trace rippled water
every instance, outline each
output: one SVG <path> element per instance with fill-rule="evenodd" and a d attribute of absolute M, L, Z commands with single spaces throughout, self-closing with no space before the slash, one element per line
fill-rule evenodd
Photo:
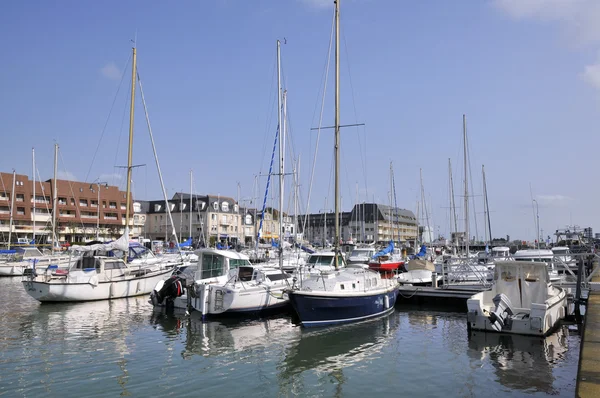
<path fill-rule="evenodd" d="M 359 324 L 308 331 L 294 325 L 289 316 L 284 315 L 258 320 L 226 320 L 203 323 L 196 317 L 172 316 L 153 312 L 145 297 L 76 304 L 39 304 L 25 293 L 18 278 L 1 278 L 0 286 L 0 396 L 20 397 L 45 396 L 227 396 L 268 397 L 279 396 L 370 397 L 388 395 L 420 396 L 574 396 L 580 338 L 565 326 L 547 339 L 466 332 L 466 314 L 399 307 L 390 316 Z"/>

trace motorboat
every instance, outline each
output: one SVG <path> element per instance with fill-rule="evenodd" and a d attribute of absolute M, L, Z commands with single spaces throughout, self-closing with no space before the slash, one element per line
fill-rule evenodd
<path fill-rule="evenodd" d="M 347 264 L 368 264 L 376 253 L 375 249 L 372 247 L 357 247 L 352 250 L 347 258 Z"/>
<path fill-rule="evenodd" d="M 491 256 L 494 262 L 502 261 L 506 261 L 511 259 L 510 251 L 509 247 L 502 246 L 498 246 L 496 247 L 492 247 L 491 252 Z"/>
<path fill-rule="evenodd" d="M 467 301 L 468 312 L 467 319 L 469 329 L 495 332 L 542 336 L 549 334 L 565 316 L 566 310 L 566 293 L 562 288 L 551 284 L 545 262 L 503 261 L 496 264 L 492 289 L 475 294 Z"/>
<path fill-rule="evenodd" d="M 34 263 L 39 267 L 46 267 L 50 265 L 55 265 L 59 268 L 64 268 L 68 267 L 71 256 L 62 254 L 55 255 L 49 254 L 43 254 L 37 247 L 19 247 L 13 250 L 5 250 L 7 256 L 5 261 L 0 263 L 0 276 L 20 276 L 24 275 L 27 268 L 31 269 Z"/>
<path fill-rule="evenodd" d="M 551 282 L 557 282 L 561 279 L 554 261 L 554 254 L 552 250 L 544 249 L 522 249 L 514 253 L 512 257 L 515 261 L 534 262 L 540 262 L 546 264 L 548 269 L 549 277 Z"/>
<path fill-rule="evenodd" d="M 175 309 L 189 309 L 199 311 L 202 317 L 227 313 L 252 313 L 285 307 L 288 303 L 288 299 L 283 294 L 283 290 L 291 286 L 292 276 L 277 268 L 251 264 L 248 256 L 234 251 L 205 248 L 195 251 L 199 258 L 196 271 L 192 279 L 184 276 L 175 276 L 166 281 L 161 281 L 156 284 L 150 298 L 150 302 L 157 308 L 163 307 Z"/>
<path fill-rule="evenodd" d="M 433 275 L 436 274 L 436 279 L 442 277 L 435 272 L 435 267 L 433 263 L 425 259 L 415 258 L 416 259 L 409 260 L 405 267 L 407 271 L 399 274 L 397 278 L 399 283 L 403 285 L 424 286 L 431 286 L 433 283 Z"/>
<path fill-rule="evenodd" d="M 159 280 L 167 279 L 174 269 L 165 269 L 158 266 L 139 268 L 132 268 L 121 258 L 112 256 L 112 250 L 127 250 L 128 246 L 127 230 L 124 236 L 113 242 L 106 244 L 95 244 L 87 246 L 73 246 L 72 250 L 83 254 L 79 257 L 75 255 L 75 260 L 66 272 L 61 272 L 56 265 L 50 265 L 45 268 L 36 265 L 29 276 L 22 281 L 24 287 L 27 293 L 35 299 L 42 302 L 69 302 L 101 300 L 136 296 L 150 293 Z"/>
<path fill-rule="evenodd" d="M 572 256 L 571 249 L 567 246 L 555 246 L 551 249 L 554 256 L 554 262 L 561 266 L 564 270 L 568 269 L 572 271 L 577 271 L 578 265 L 577 267 L 577 262 L 574 256 Z"/>

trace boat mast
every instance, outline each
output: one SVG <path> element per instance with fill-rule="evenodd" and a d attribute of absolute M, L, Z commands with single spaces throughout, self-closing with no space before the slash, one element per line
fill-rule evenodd
<path fill-rule="evenodd" d="M 339 180 L 340 158 L 340 51 L 339 47 L 340 37 L 340 13 L 339 6 L 340 0 L 335 0 L 335 70 L 335 122 L 334 126 L 335 134 L 335 245 L 335 268 L 338 269 L 338 257 L 340 255 L 339 241 L 340 243 L 339 218 L 340 209 L 339 202 Z"/>
<path fill-rule="evenodd" d="M 456 208 L 454 192 L 453 178 L 451 162 L 451 158 L 448 159 L 449 171 L 450 196 L 451 220 L 451 224 L 453 220 L 455 236 L 456 240 L 457 238 L 458 230 L 456 212 Z M 454 242 L 454 239 L 452 239 L 456 249 L 458 246 L 458 241 Z"/>
<path fill-rule="evenodd" d="M 35 246 L 35 238 L 36 232 L 35 234 L 36 220 L 36 202 L 35 198 L 36 194 L 36 187 L 35 189 L 36 182 L 36 178 L 35 173 L 36 175 L 35 160 L 35 151 L 33 147 L 32 150 L 32 165 L 33 187 L 33 204 L 32 219 L 33 225 L 32 229 L 33 233 L 32 241 L 33 241 Z"/>
<path fill-rule="evenodd" d="M 430 225 L 429 214 L 427 209 L 426 200 L 424 195 L 424 191 L 422 173 L 422 169 L 420 169 L 420 173 L 421 193 L 421 198 L 424 214 L 425 212 L 425 221 L 426 221 L 428 237 L 431 238 L 429 243 L 433 243 L 432 233 Z"/>
<path fill-rule="evenodd" d="M 53 191 L 53 202 L 52 219 L 52 253 L 54 253 L 56 247 L 57 241 L 57 227 L 56 223 L 57 217 L 57 203 L 58 199 L 57 192 L 57 174 L 58 152 L 59 148 L 58 144 L 55 144 L 54 163 L 54 168 Z"/>
<path fill-rule="evenodd" d="M 193 215 L 192 210 L 193 190 L 193 182 L 192 171 L 190 168 L 190 189 L 189 218 L 189 236 L 193 241 L 192 222 L 192 217 Z"/>
<path fill-rule="evenodd" d="M 9 229 L 8 244 L 8 248 L 10 251 L 12 236 L 13 222 L 14 206 L 15 196 L 16 176 L 16 172 L 13 168 L 13 177 L 12 188 L 11 197 L 10 214 Z"/>
<path fill-rule="evenodd" d="M 283 182 L 284 174 L 284 129 L 282 126 L 283 122 L 282 117 L 282 97 L 281 76 L 280 53 L 280 41 L 276 40 L 277 50 L 277 103 L 277 107 L 278 127 L 280 132 L 279 147 L 279 245 L 278 249 L 279 259 L 279 265 L 281 269 L 283 266 L 283 247 L 282 243 L 283 233 L 283 210 L 284 180 Z"/>
<path fill-rule="evenodd" d="M 482 165 L 483 186 L 484 192 L 484 203 L 485 207 L 484 208 L 485 216 L 484 221 L 487 221 L 487 226 L 486 233 L 488 236 L 488 240 L 491 244 L 492 239 L 491 228 L 490 216 L 489 211 L 489 204 L 488 200 L 487 191 L 486 177 L 485 172 L 484 165 Z"/>
<path fill-rule="evenodd" d="M 132 158 L 134 123 L 134 113 L 136 78 L 136 49 L 135 45 L 132 49 L 132 68 L 131 89 L 130 112 L 129 134 L 128 153 L 127 175 L 126 188 L 126 211 L 125 230 L 124 234 L 129 235 L 131 196 L 132 165 Z M 127 256 L 125 256 L 125 260 L 127 263 Z"/>
<path fill-rule="evenodd" d="M 465 241 L 466 247 L 465 246 L 466 257 L 467 261 L 469 257 L 469 246 L 470 242 L 469 231 L 469 222 L 468 199 L 468 179 L 467 146 L 467 135 L 466 120 L 466 116 L 467 115 L 463 114 L 463 130 L 464 152 L 464 198 L 465 220 Z"/>

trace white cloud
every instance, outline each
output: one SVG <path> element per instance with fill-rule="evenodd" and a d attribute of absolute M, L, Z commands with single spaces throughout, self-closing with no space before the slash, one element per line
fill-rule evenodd
<path fill-rule="evenodd" d="M 494 0 L 493 3 L 495 7 L 513 18 L 521 20 L 529 19 L 556 24 L 569 40 L 570 43 L 578 47 L 593 45 L 597 46 L 600 42 L 600 1 L 596 0 Z M 599 63 L 585 66 L 584 71 L 580 73 L 584 80 L 594 87 L 600 89 L 600 60 Z"/>
<path fill-rule="evenodd" d="M 581 73 L 581 77 L 587 82 L 596 88 L 600 89 L 600 58 L 597 63 L 590 65 L 586 65 L 583 72 Z"/>
<path fill-rule="evenodd" d="M 574 199 L 571 197 L 559 194 L 548 194 L 546 195 L 537 195 L 536 198 L 541 206 L 565 206 Z"/>
<path fill-rule="evenodd" d="M 71 181 L 78 181 L 74 174 L 72 172 L 66 171 L 58 171 L 57 174 L 57 179 L 59 179 Z"/>
<path fill-rule="evenodd" d="M 106 64 L 100 71 L 103 76 L 111 80 L 120 80 L 121 78 L 121 73 L 119 69 L 114 62 L 109 62 L 111 63 Z"/>

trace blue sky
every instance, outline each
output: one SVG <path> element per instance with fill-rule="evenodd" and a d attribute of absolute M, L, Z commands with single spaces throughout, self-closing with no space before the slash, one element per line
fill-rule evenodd
<path fill-rule="evenodd" d="M 493 235 L 534 240 L 535 232 L 530 190 L 539 204 L 540 226 L 546 234 L 568 224 L 600 227 L 600 217 L 595 205 L 600 191 L 596 182 L 599 115 L 600 63 L 600 3 L 593 1 L 532 0 L 452 1 L 345 0 L 342 5 L 341 123 L 362 122 L 366 127 L 345 129 L 342 134 L 342 204 L 346 210 L 358 199 L 388 203 L 389 165 L 393 161 L 398 206 L 415 210 L 419 195 L 419 169 L 423 170 L 424 188 L 434 228 L 443 234 L 448 232 L 448 158 L 452 158 L 457 203 L 462 204 L 462 114 L 466 113 L 479 236 L 483 236 L 481 165 L 485 165 Z M 194 192 L 236 196 L 239 182 L 242 198 L 252 198 L 255 174 L 266 173 L 275 130 L 275 41 L 283 38 L 282 60 L 294 154 L 301 156 L 301 189 L 305 203 L 317 134 L 309 128 L 317 126 L 334 3 L 327 0 L 221 0 L 164 2 L 5 1 L 0 3 L 0 91 L 0 129 L 4 141 L 0 169 L 31 175 L 31 148 L 35 146 L 38 169 L 44 179 L 52 177 L 53 143 L 61 145 L 60 175 L 91 181 L 98 178 L 124 186 L 123 170 L 114 167 L 126 164 L 130 41 L 137 34 L 138 64 L 167 191 L 189 190 L 189 170 L 194 169 Z M 134 197 L 141 199 L 159 199 L 161 194 L 138 90 L 136 107 L 134 163 L 148 165 L 134 171 Z M 333 207 L 332 158 L 332 129 L 321 132 L 310 211 Z M 333 75 L 329 76 L 323 125 L 333 124 Z M 261 176 L 258 196 L 263 196 L 265 179 Z"/>

